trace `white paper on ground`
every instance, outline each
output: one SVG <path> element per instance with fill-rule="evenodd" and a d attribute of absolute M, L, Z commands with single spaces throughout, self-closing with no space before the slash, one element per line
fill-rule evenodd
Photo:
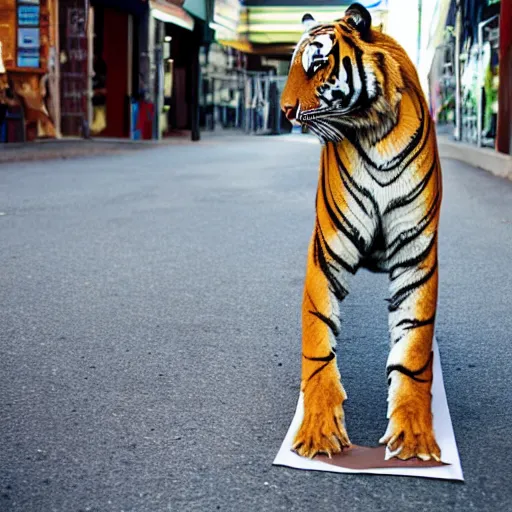
<path fill-rule="evenodd" d="M 389 475 L 399 475 L 464 481 L 464 479 L 444 387 L 439 351 L 437 342 L 434 338 L 433 348 L 434 354 L 434 365 L 432 389 L 432 408 L 434 419 L 434 427 L 436 438 L 442 453 L 442 461 L 448 465 L 435 467 L 401 467 L 391 468 L 349 469 L 329 464 L 321 461 L 308 459 L 298 455 L 291 450 L 293 439 L 302 421 L 303 415 L 303 397 L 301 392 L 295 415 L 282 445 L 273 463 L 275 465 L 285 466 L 300 469 L 344 473 L 367 473 Z"/>

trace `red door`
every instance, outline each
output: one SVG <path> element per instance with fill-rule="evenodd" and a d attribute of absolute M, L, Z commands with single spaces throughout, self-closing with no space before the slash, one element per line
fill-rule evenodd
<path fill-rule="evenodd" d="M 107 126 L 100 135 L 110 137 L 129 137 L 128 89 L 128 50 L 129 14 L 105 7 L 104 12 L 104 36 L 103 56 L 106 66 L 106 108 Z"/>

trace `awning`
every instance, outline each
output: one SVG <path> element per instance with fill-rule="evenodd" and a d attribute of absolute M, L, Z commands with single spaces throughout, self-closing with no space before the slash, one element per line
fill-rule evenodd
<path fill-rule="evenodd" d="M 295 44 L 254 44 L 248 41 L 237 40 L 239 41 L 217 39 L 218 42 L 225 47 L 230 47 L 241 52 L 248 54 L 259 55 L 268 57 L 283 58 L 289 59 L 295 48 Z"/>
<path fill-rule="evenodd" d="M 151 15 L 155 18 L 166 23 L 171 23 L 191 31 L 194 29 L 194 19 L 181 7 L 168 2 L 164 0 L 150 0 L 150 5 Z"/>
<path fill-rule="evenodd" d="M 311 0 L 305 0 L 309 5 L 299 6 L 295 5 L 285 6 L 263 5 L 251 6 L 247 0 L 242 11 L 237 29 L 237 39 L 244 39 L 254 44 L 282 44 L 295 45 L 305 31 L 301 21 L 304 12 L 309 12 L 318 22 L 327 23 L 340 18 L 352 0 L 338 0 L 337 5 L 332 6 L 330 1 L 327 6 L 323 5 L 319 6 Z M 388 3 L 384 0 L 366 1 L 370 5 L 373 25 L 379 26 L 385 17 L 386 11 L 382 8 Z M 221 33 L 216 39 L 234 39 Z"/>

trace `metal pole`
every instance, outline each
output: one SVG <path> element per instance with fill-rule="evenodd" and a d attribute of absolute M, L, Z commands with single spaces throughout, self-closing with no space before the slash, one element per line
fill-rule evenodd
<path fill-rule="evenodd" d="M 460 141 L 462 137 L 461 116 L 461 100 L 460 65 L 461 26 L 462 22 L 461 17 L 462 17 L 460 0 L 457 0 L 457 8 L 455 30 L 455 52 L 454 56 L 455 64 L 455 79 L 456 83 L 455 100 L 455 139 Z"/>
<path fill-rule="evenodd" d="M 199 54 L 201 46 L 197 42 L 192 56 L 191 69 L 191 79 L 192 83 L 191 98 L 191 141 L 200 141 L 199 114 L 199 98 L 200 76 Z"/>
<path fill-rule="evenodd" d="M 479 83 L 478 92 L 477 117 L 477 146 L 480 147 L 482 146 L 482 130 L 483 110 L 482 106 L 483 96 L 483 90 L 482 83 Z M 479 23 L 478 28 L 478 62 L 479 78 L 482 78 L 483 68 L 482 56 L 483 50 L 483 27 L 485 23 Z"/>
<path fill-rule="evenodd" d="M 163 73 L 163 54 L 161 45 L 157 45 L 154 50 L 156 68 L 155 71 L 155 100 L 153 132 L 153 138 L 157 140 L 161 139 L 160 115 L 163 104 L 163 85 L 162 81 Z"/>
<path fill-rule="evenodd" d="M 417 51 L 417 65 L 419 68 L 421 58 L 422 38 L 422 0 L 418 0 L 418 30 Z"/>
<path fill-rule="evenodd" d="M 212 131 L 215 131 L 216 121 L 216 115 L 215 94 L 215 78 L 212 77 L 211 82 L 211 87 L 212 107 Z"/>

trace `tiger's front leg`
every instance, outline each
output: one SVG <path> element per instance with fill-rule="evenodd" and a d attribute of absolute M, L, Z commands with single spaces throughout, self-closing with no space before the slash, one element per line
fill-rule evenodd
<path fill-rule="evenodd" d="M 387 430 L 380 442 L 387 445 L 386 459 L 397 457 L 404 460 L 415 457 L 425 460 L 435 459 L 439 462 L 441 455 L 440 450 L 435 438 L 431 408 L 431 389 L 433 374 L 433 359 L 432 346 L 436 308 L 438 280 L 437 255 L 437 234 L 435 231 L 416 239 L 417 247 L 421 246 L 420 253 L 421 257 L 406 257 L 398 251 L 395 265 L 391 272 L 391 292 L 389 321 L 392 345 L 387 364 L 387 371 L 389 388 L 388 395 L 388 414 L 389 422 Z"/>
<path fill-rule="evenodd" d="M 347 397 L 340 380 L 335 351 L 335 337 L 338 333 L 340 324 L 338 306 L 338 300 L 342 300 L 348 293 L 345 284 L 348 272 L 330 260 L 321 234 L 316 230 L 310 243 L 303 301 L 302 318 L 303 339 L 302 348 L 302 389 L 304 396 L 304 416 L 302 424 L 294 440 L 293 448 L 298 454 L 311 458 L 320 453 L 330 456 L 339 452 L 351 445 L 345 428 L 342 404 Z"/>

